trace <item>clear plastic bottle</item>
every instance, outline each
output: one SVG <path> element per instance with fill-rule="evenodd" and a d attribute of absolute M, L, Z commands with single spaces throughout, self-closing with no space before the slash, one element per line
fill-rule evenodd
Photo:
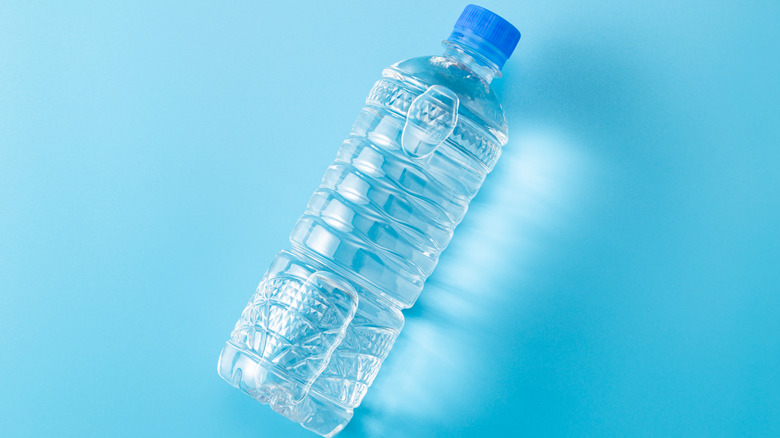
<path fill-rule="evenodd" d="M 459 18 L 441 56 L 412 58 L 389 66 L 371 90 L 361 113 L 290 236 L 291 248 L 277 254 L 234 329 L 219 358 L 218 372 L 225 380 L 294 421 L 324 436 L 333 436 L 349 422 L 401 330 L 404 321 L 401 310 L 412 306 L 487 174 L 493 169 L 507 140 L 507 127 L 502 107 L 490 85 L 515 47 L 521 35 L 509 22 L 483 8 L 469 4 Z"/>

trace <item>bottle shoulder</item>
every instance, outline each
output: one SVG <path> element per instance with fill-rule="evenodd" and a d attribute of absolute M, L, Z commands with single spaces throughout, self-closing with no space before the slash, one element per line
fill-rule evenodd
<path fill-rule="evenodd" d="M 425 56 L 412 58 L 395 63 L 384 69 L 382 73 L 383 77 L 395 79 L 420 92 L 425 91 L 429 86 L 436 85 L 445 86 L 457 94 L 460 101 L 458 112 L 484 128 L 498 140 L 499 145 L 504 145 L 507 140 L 507 134 L 508 128 L 504 112 L 497 94 L 487 82 L 478 75 L 453 59 L 442 56 Z"/>

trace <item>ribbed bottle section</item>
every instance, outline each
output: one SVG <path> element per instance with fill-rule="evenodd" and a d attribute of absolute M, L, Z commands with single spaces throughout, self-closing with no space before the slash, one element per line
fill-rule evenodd
<path fill-rule="evenodd" d="M 330 166 L 291 235 L 291 241 L 298 248 L 316 258 L 339 267 L 342 274 L 382 300 L 400 308 L 410 307 L 418 297 L 425 281 L 435 267 L 440 254 L 449 242 L 455 227 L 461 220 L 488 171 L 487 165 L 468 150 L 474 149 L 476 134 L 465 134 L 464 127 L 470 123 L 464 120 L 459 124 L 458 139 L 469 143 L 465 145 L 448 140 L 429 157 L 417 160 L 405 154 L 400 145 L 405 110 L 416 95 L 412 90 L 390 87 L 386 79 L 376 84 L 349 137 L 342 146 L 334 163 Z"/>

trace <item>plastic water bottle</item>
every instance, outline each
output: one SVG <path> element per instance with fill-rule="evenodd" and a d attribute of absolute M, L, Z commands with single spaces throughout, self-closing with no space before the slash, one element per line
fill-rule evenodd
<path fill-rule="evenodd" d="M 479 188 L 496 163 L 507 140 L 507 123 L 497 95 L 490 87 L 521 37 L 517 29 L 498 15 L 471 4 L 461 14 L 440 56 L 412 58 L 389 66 L 371 90 L 361 113 L 290 235 L 291 248 L 277 254 L 236 325 L 219 358 L 218 372 L 225 380 L 290 419 L 323 436 L 333 436 L 348 424 L 405 323 L 401 310 L 412 306 Z"/>

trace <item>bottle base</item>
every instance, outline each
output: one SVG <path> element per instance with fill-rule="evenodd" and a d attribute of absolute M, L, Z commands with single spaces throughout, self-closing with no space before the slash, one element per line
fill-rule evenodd
<path fill-rule="evenodd" d="M 313 391 L 309 391 L 298 403 L 293 399 L 293 395 L 283 388 L 289 387 L 289 382 L 275 371 L 274 366 L 256 355 L 237 346 L 231 342 L 227 342 L 221 352 L 218 364 L 218 374 L 229 383 L 262 403 L 269 404 L 274 411 L 316 433 L 325 437 L 332 437 L 346 426 L 353 416 L 353 410 L 333 402 Z"/>

